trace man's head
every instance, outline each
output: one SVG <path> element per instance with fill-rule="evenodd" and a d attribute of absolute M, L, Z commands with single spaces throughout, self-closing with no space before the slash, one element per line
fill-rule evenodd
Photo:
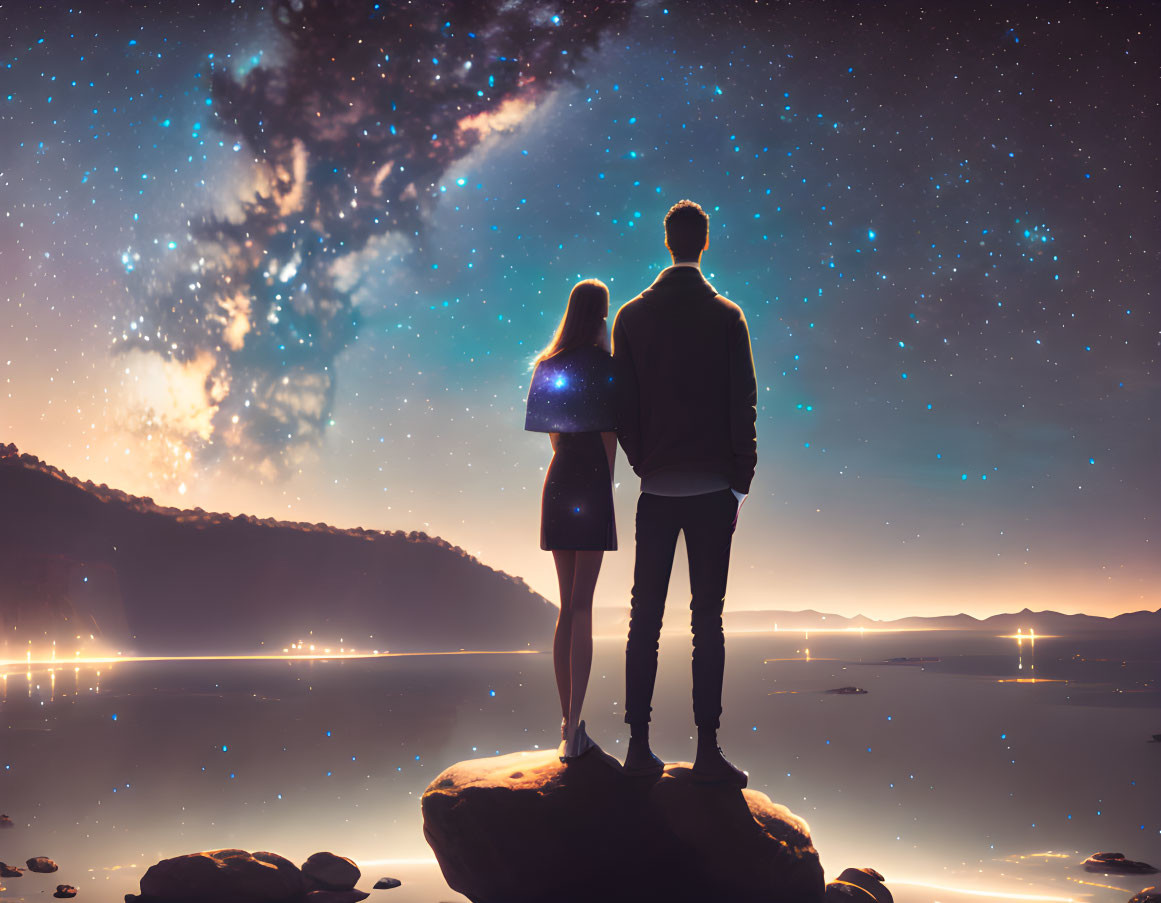
<path fill-rule="evenodd" d="M 708 231 L 709 217 L 697 203 L 689 200 L 680 200 L 667 213 L 664 221 L 665 231 L 665 243 L 675 262 L 699 260 L 702 252 L 708 247 Z"/>

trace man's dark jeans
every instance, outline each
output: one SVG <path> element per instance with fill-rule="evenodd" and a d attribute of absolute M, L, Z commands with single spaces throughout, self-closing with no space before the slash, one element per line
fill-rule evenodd
<path fill-rule="evenodd" d="M 657 669 L 659 636 L 678 534 L 684 530 L 689 567 L 693 640 L 693 706 L 695 722 L 699 728 L 716 729 L 719 725 L 724 667 L 724 638 L 721 618 L 726 590 L 731 543 L 738 503 L 730 488 L 701 495 L 677 497 L 641 493 L 636 514 L 636 550 L 631 616 L 626 657 L 626 689 L 625 720 L 628 724 L 649 722 Z"/>

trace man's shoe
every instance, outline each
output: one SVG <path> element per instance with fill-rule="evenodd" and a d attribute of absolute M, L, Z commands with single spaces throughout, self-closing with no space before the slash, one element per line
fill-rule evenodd
<path fill-rule="evenodd" d="M 748 783 L 748 776 L 742 771 L 731 764 L 725 757 L 720 747 L 716 747 L 714 752 L 699 754 L 691 772 L 693 780 L 698 783 L 709 784 L 727 784 L 735 786 L 740 789 L 746 787 Z"/>
<path fill-rule="evenodd" d="M 631 776 L 652 777 L 660 776 L 664 772 L 665 763 L 654 755 L 647 744 L 634 744 L 631 740 L 623 768 L 624 773 Z"/>

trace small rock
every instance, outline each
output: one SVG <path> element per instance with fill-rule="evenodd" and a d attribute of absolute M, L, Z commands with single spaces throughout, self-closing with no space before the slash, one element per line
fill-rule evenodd
<path fill-rule="evenodd" d="M 391 889 L 400 887 L 402 883 L 399 879 L 387 877 L 378 880 L 372 889 Z"/>
<path fill-rule="evenodd" d="M 8 815 L 4 814 L 0 814 L 0 829 L 5 828 L 10 828 L 14 827 L 14 823 Z"/>
<path fill-rule="evenodd" d="M 825 691 L 827 694 L 838 695 L 866 695 L 868 691 L 859 687 L 851 686 L 845 686 L 843 687 L 829 689 Z"/>
<path fill-rule="evenodd" d="M 353 889 L 361 876 L 361 872 L 352 860 L 326 851 L 313 853 L 302 866 L 301 870 L 309 886 L 324 890 L 339 891 Z"/>
<path fill-rule="evenodd" d="M 356 889 L 336 890 L 319 889 L 308 893 L 305 899 L 310 903 L 358 903 L 370 896 L 368 892 L 361 891 Z"/>
<path fill-rule="evenodd" d="M 1145 888 L 1130 899 L 1129 903 L 1161 903 L 1161 888 L 1153 886 Z"/>
<path fill-rule="evenodd" d="M 17 867 L 10 866 L 0 861 L 0 878 L 17 878 L 22 876 L 24 870 Z"/>
<path fill-rule="evenodd" d="M 70 885 L 63 884 L 57 886 L 56 891 L 53 896 L 56 898 L 74 898 L 77 894 L 77 888 Z"/>
<path fill-rule="evenodd" d="M 1092 855 L 1082 863 L 1087 871 L 1096 872 L 1140 873 L 1149 874 L 1159 871 L 1150 864 L 1125 858 L 1123 853 L 1115 852 L 1101 852 Z"/>
<path fill-rule="evenodd" d="M 826 885 L 824 899 L 824 903 L 893 903 L 893 896 L 884 884 L 884 877 L 876 869 L 868 868 L 849 868 L 843 871 L 836 880 Z"/>
<path fill-rule="evenodd" d="M 56 872 L 58 868 L 57 864 L 52 860 L 46 857 L 34 857 L 27 860 L 26 863 L 28 870 L 37 873 L 49 873 Z"/>

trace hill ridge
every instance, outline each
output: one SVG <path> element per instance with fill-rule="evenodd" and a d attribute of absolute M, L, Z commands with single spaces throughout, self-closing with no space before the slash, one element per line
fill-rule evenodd
<path fill-rule="evenodd" d="M 151 497 L 134 495 L 101 483 L 80 479 L 32 454 L 20 452 L 15 444 L 0 443 L 0 467 L 17 466 L 44 474 L 88 493 L 101 501 L 121 503 L 139 513 L 159 514 L 174 517 L 180 522 L 205 525 L 238 522 L 269 527 L 294 529 L 303 532 L 313 532 L 367 538 L 384 535 L 405 536 L 416 541 L 428 542 L 457 553 L 471 561 L 526 586 L 522 577 L 492 568 L 464 549 L 438 536 L 434 536 L 422 531 L 380 530 L 361 527 L 341 527 L 321 522 L 289 521 L 271 517 L 260 518 L 255 515 L 205 511 L 202 507 L 179 508 L 157 504 Z"/>
<path fill-rule="evenodd" d="M 421 531 L 381 531 L 169 507 L 92 481 L 82 481 L 11 444 L 0 444 L 0 643 L 63 639 L 71 647 L 86 634 L 147 653 L 199 651 L 253 652 L 261 645 L 282 647 L 312 629 L 332 640 L 347 637 L 394 651 L 506 650 L 547 647 L 557 610 L 521 578 L 490 567 L 460 547 Z"/>

